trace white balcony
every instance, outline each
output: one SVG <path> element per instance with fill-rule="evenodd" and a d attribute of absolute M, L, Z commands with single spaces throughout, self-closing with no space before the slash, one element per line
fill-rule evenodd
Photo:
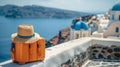
<path fill-rule="evenodd" d="M 79 65 L 78 64 L 80 65 L 78 66 L 89 67 L 88 64 L 90 64 L 90 60 L 91 61 L 95 62 L 94 61 L 89 59 L 89 52 L 87 51 L 89 47 L 93 45 L 98 44 L 105 46 L 111 46 L 113 45 L 120 46 L 120 40 L 111 39 L 95 38 L 91 38 L 85 37 L 87 38 L 83 38 L 75 40 L 74 40 L 64 43 L 60 44 L 56 46 L 52 47 L 46 49 L 46 56 L 44 61 L 42 62 L 38 62 L 28 63 L 24 65 L 20 65 L 12 62 L 12 60 L 9 60 L 5 62 L 0 63 L 0 66 L 5 67 L 65 67 L 65 64 L 67 67 L 67 63 L 69 65 L 73 65 L 76 67 L 75 65 Z M 80 62 L 76 62 L 76 60 L 75 60 L 78 55 L 80 57 L 78 61 Z M 114 62 L 116 63 L 120 63 L 119 61 Z M 85 58 L 83 55 L 84 55 L 84 52 L 86 52 L 85 54 Z"/>

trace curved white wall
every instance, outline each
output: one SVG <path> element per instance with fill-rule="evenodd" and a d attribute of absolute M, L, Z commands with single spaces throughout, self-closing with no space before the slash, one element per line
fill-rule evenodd
<path fill-rule="evenodd" d="M 61 65 L 62 64 L 66 62 L 70 59 L 71 59 L 76 55 L 81 53 L 82 52 L 86 51 L 88 47 L 95 44 L 99 44 L 108 46 L 115 45 L 120 45 L 120 40 L 109 39 L 97 38 L 90 38 L 86 37 L 88 38 L 82 38 L 70 41 L 56 46 L 52 47 L 46 49 L 46 56 L 44 61 L 42 62 L 36 62 L 30 63 L 23 65 L 21 65 L 14 63 L 13 64 L 11 60 L 1 63 L 0 62 L 0 66 L 7 67 L 60 67 Z"/>
<path fill-rule="evenodd" d="M 104 33 L 104 37 L 113 36 L 119 36 L 120 35 L 120 22 L 114 22 L 109 26 L 108 31 L 107 29 Z M 118 27 L 119 28 L 119 32 L 116 32 L 116 27 Z"/>

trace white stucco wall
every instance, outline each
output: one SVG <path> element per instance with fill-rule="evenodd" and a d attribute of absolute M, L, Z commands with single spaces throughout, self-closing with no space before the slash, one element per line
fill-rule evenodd
<path fill-rule="evenodd" d="M 97 32 L 95 32 L 90 36 L 92 37 L 103 38 L 103 33 L 100 33 L 96 31 Z"/>
<path fill-rule="evenodd" d="M 114 16 L 114 21 L 120 21 L 119 19 L 120 13 L 120 11 L 110 11 L 110 19 L 113 20 L 112 17 L 113 14 Z"/>
<path fill-rule="evenodd" d="M 113 22 L 104 33 L 104 37 L 112 36 L 116 36 L 120 35 L 120 22 Z M 116 30 L 116 26 L 117 27 L 119 28 L 119 32 L 117 34 Z"/>
<path fill-rule="evenodd" d="M 86 51 L 87 48 L 92 45 L 96 44 L 107 45 L 105 46 L 118 45 L 119 47 L 120 43 L 120 40 L 111 39 L 95 38 L 90 38 L 86 37 L 88 38 L 82 38 L 70 41 L 56 46 L 52 47 L 46 49 L 46 56 L 44 61 L 42 62 L 36 62 L 30 63 L 23 65 L 21 65 L 14 63 L 10 60 L 6 61 L 7 62 L 0 63 L 0 66 L 5 67 L 60 67 L 61 64 L 74 57 L 74 55 L 79 54 L 84 51 Z"/>
<path fill-rule="evenodd" d="M 79 38 L 86 37 L 90 37 L 91 33 L 90 30 L 77 30 L 71 29 L 70 36 L 70 40 L 73 40 L 77 38 L 75 37 Z M 78 36 L 77 37 L 77 35 L 78 35 Z"/>

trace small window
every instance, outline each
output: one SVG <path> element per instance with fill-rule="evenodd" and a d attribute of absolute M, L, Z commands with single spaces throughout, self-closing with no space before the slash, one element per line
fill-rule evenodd
<path fill-rule="evenodd" d="M 120 14 L 119 16 L 119 22 L 120 20 Z"/>
<path fill-rule="evenodd" d="M 114 20 L 114 15 L 112 15 L 112 20 Z"/>
<path fill-rule="evenodd" d="M 120 32 L 119 31 L 119 28 L 117 26 L 116 28 L 116 33 Z"/>

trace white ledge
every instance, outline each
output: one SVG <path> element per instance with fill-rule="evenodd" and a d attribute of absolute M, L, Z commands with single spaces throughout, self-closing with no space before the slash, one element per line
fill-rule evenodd
<path fill-rule="evenodd" d="M 74 40 L 64 43 L 51 47 L 46 49 L 46 56 L 44 61 L 42 62 L 38 62 L 28 63 L 24 65 L 20 65 L 12 62 L 12 60 L 10 60 L 0 63 L 0 66 L 5 67 L 60 67 L 61 64 L 64 63 L 70 59 L 71 59 L 75 56 L 73 55 L 79 54 L 84 51 L 86 51 L 87 48 L 91 45 L 98 43 L 98 44 L 109 45 L 120 45 L 120 40 L 111 39 L 97 38 L 93 38 L 85 37 L 87 38 L 83 38 Z"/>

